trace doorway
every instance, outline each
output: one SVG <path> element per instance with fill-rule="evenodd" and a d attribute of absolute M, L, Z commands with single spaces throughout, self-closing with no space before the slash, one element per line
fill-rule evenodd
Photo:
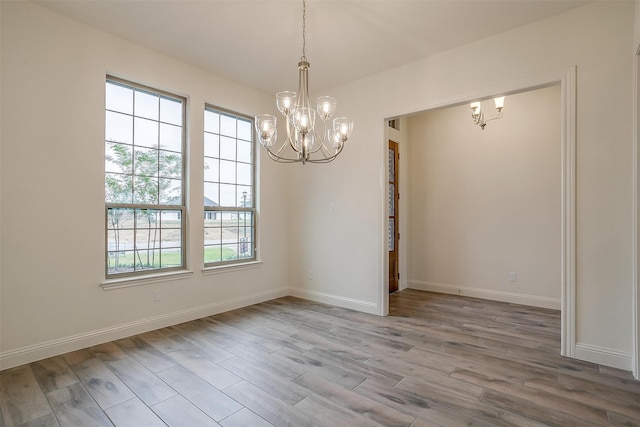
<path fill-rule="evenodd" d="M 471 98 L 490 98 L 495 92 L 508 95 L 559 84 L 561 95 L 560 121 L 561 125 L 561 175 L 560 179 L 561 197 L 560 221 L 561 225 L 560 240 L 560 281 L 561 295 L 560 299 L 561 321 L 561 355 L 569 357 L 576 357 L 576 327 L 575 322 L 576 280 L 575 234 L 576 217 L 575 212 L 576 148 L 576 67 L 571 67 L 531 78 L 494 87 L 487 93 L 476 92 L 451 99 L 431 101 L 404 111 L 392 111 L 380 117 L 381 121 L 387 122 L 389 117 L 400 117 L 456 105 L 467 104 Z M 379 311 L 381 315 L 387 315 L 389 310 L 388 283 L 384 283 L 388 268 L 388 249 L 379 251 L 384 262 L 380 264 L 384 273 L 380 275 L 379 298 Z M 380 215 L 381 249 L 388 246 L 389 238 L 388 228 L 389 222 L 383 218 L 389 214 Z M 380 209 L 384 212 L 388 212 L 389 204 L 388 188 L 382 187 Z M 381 155 L 381 174 L 385 173 L 388 149 L 388 138 L 385 138 Z"/>
<path fill-rule="evenodd" d="M 399 271 L 398 267 L 399 263 L 398 255 L 399 225 L 399 206 L 398 202 L 399 196 L 399 183 L 398 179 L 399 173 L 399 158 L 398 143 L 389 140 L 388 155 L 389 180 L 388 185 L 388 224 L 389 230 L 388 235 L 389 282 L 388 280 L 389 293 L 397 292 L 399 285 Z"/>

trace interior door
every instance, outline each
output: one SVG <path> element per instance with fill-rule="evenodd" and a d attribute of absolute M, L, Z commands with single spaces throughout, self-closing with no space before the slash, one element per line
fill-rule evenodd
<path fill-rule="evenodd" d="M 398 264 L 398 242 L 399 238 L 398 227 L 398 201 L 399 197 L 398 188 L 398 174 L 399 162 L 398 143 L 389 140 L 389 158 L 388 162 L 389 174 L 388 193 L 389 191 L 388 202 L 388 226 L 389 230 L 388 235 L 389 267 L 389 294 L 398 290 L 399 275 Z"/>

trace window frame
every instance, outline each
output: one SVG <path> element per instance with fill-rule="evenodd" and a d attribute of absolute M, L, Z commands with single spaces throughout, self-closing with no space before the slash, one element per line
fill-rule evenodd
<path fill-rule="evenodd" d="M 206 115 L 207 111 L 232 117 L 236 120 L 241 119 L 249 122 L 251 139 L 247 142 L 251 142 L 251 182 L 250 186 L 251 192 L 251 207 L 229 206 L 207 206 L 204 202 L 205 193 L 203 188 L 203 238 L 206 234 L 207 228 L 205 223 L 207 212 L 232 213 L 251 212 L 253 219 L 252 227 L 253 231 L 252 249 L 253 253 L 251 257 L 233 259 L 207 262 L 204 255 L 207 245 L 203 245 L 203 261 L 205 270 L 212 270 L 223 267 L 240 267 L 258 262 L 258 219 L 257 196 L 257 150 L 254 131 L 254 117 L 240 113 L 208 103 L 205 103 L 203 111 L 203 123 L 206 122 Z M 212 132 L 207 132 L 203 125 L 203 146 L 204 148 L 206 134 Z M 203 172 L 205 160 L 212 157 L 204 155 L 206 150 L 203 150 Z M 205 179 L 203 173 L 203 183 L 212 182 Z M 233 163 L 247 163 L 237 161 L 237 156 Z M 217 160 L 225 160 L 218 156 Z M 237 181 L 233 184 L 238 186 Z M 220 185 L 219 179 L 216 183 Z M 234 139 L 238 140 L 237 135 Z M 242 142 L 247 140 L 240 139 Z M 220 133 L 216 134 L 220 137 Z"/>
<path fill-rule="evenodd" d="M 107 281 L 131 280 L 145 276 L 163 276 L 168 273 L 187 272 L 187 223 L 186 219 L 187 215 L 186 203 L 187 185 L 186 167 L 187 163 L 187 98 L 179 95 L 109 75 L 105 77 L 105 86 L 110 83 L 131 89 L 135 91 L 145 92 L 163 98 L 180 102 L 181 106 L 181 119 L 180 132 L 181 140 L 180 149 L 181 163 L 180 180 L 181 184 L 180 199 L 180 204 L 160 204 L 160 194 L 156 204 L 134 203 L 134 192 L 130 203 L 123 203 L 107 202 L 107 195 L 105 191 L 105 277 Z M 133 271 L 116 272 L 109 272 L 109 255 L 111 251 L 109 245 L 109 233 L 111 229 L 109 223 L 109 209 L 128 209 L 132 210 L 134 225 L 133 229 L 134 243 L 137 238 L 138 230 L 146 228 L 137 228 L 137 210 L 149 210 L 158 211 L 158 230 L 162 230 L 162 216 L 164 211 L 178 211 L 180 224 L 180 265 L 167 267 L 149 268 L 143 268 L 135 271 L 135 260 Z M 104 149 L 105 162 L 107 154 L 107 140 L 106 117 L 108 112 L 124 113 L 106 108 L 106 91 L 104 108 L 105 116 Z M 134 156 L 136 144 L 134 136 L 131 142 L 132 156 Z M 161 123 L 172 124 L 162 121 L 160 115 L 154 120 L 159 126 Z M 142 116 L 136 116 L 134 110 L 130 115 L 134 121 L 136 117 L 149 119 Z M 136 175 L 133 166 L 130 175 L 133 180 Z M 160 137 L 158 133 L 157 150 L 160 150 Z M 104 175 L 105 181 L 108 173 L 105 166 Z M 158 179 L 164 178 L 158 172 Z M 132 130 L 135 136 L 135 124 Z M 162 150 L 169 152 L 176 152 L 173 150 Z M 135 97 L 132 104 L 135 108 Z M 152 147 L 139 146 L 143 148 L 154 148 Z M 171 179 L 167 177 L 163 179 Z M 128 145 L 124 143 L 119 144 Z"/>

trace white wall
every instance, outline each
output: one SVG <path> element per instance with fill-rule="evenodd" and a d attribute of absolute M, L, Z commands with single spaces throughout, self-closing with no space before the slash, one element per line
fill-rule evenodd
<path fill-rule="evenodd" d="M 275 109 L 271 96 L 238 84 L 83 25 L 27 2 L 0 2 L 2 41 L 2 168 L 1 250 L 2 254 L 0 324 L 0 361 L 4 367 L 134 333 L 287 294 L 287 241 L 280 237 L 287 232 L 287 215 L 281 208 L 286 202 L 287 169 L 267 161 L 260 162 L 260 258 L 265 262 L 256 268 L 210 275 L 203 275 L 202 179 L 203 107 L 205 102 L 250 115 Z M 104 105 L 105 77 L 106 73 L 185 96 L 188 100 L 188 268 L 194 272 L 189 278 L 105 291 L 99 285 L 104 279 Z M 161 291 L 162 301 L 153 303 L 152 295 L 155 288 Z"/>
<path fill-rule="evenodd" d="M 409 249 L 409 286 L 414 288 L 481 297 L 560 309 L 561 250 L 561 165 L 560 86 L 556 86 L 507 96 L 503 119 L 490 121 L 484 130 L 472 122 L 468 104 L 429 111 L 409 118 L 409 141 L 411 154 L 408 159 L 409 179 L 409 230 L 407 234 Z M 486 119 L 497 114 L 492 100 L 487 100 Z M 516 282 L 509 281 L 509 272 L 516 272 Z"/>
<path fill-rule="evenodd" d="M 354 134 L 340 159 L 321 170 L 309 168 L 295 170 L 296 199 L 291 210 L 304 214 L 293 218 L 292 229 L 298 233 L 296 239 L 304 249 L 293 254 L 292 264 L 301 266 L 292 271 L 292 284 L 299 294 L 375 312 L 384 312 L 384 297 L 381 290 L 384 277 L 384 227 L 386 146 L 384 118 L 426 110 L 435 105 L 446 105 L 448 101 L 480 93 L 491 94 L 491 89 L 571 67 L 577 66 L 577 183 L 576 187 L 577 231 L 577 282 L 576 339 L 580 348 L 579 357 L 631 369 L 632 221 L 631 115 L 619 113 L 632 107 L 632 51 L 634 20 L 634 2 L 595 2 L 564 14 L 332 89 L 328 92 L 338 99 L 340 113 L 355 119 Z M 304 270 L 310 267 L 322 273 L 310 281 L 305 279 Z M 336 202 L 336 215 L 327 215 L 326 204 L 330 199 Z"/>

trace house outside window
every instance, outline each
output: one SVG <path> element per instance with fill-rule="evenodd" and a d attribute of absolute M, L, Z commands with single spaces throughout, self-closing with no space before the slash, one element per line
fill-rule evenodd
<path fill-rule="evenodd" d="M 106 78 L 105 138 L 106 278 L 112 278 L 185 269 L 185 212 L 184 159 L 185 133 L 184 124 L 186 100 L 181 97 L 111 77 Z"/>
<path fill-rule="evenodd" d="M 204 153 L 204 262 L 207 267 L 251 261 L 256 260 L 255 159 L 253 135 L 253 119 L 242 115 L 226 111 L 210 106 L 205 106 Z"/>

